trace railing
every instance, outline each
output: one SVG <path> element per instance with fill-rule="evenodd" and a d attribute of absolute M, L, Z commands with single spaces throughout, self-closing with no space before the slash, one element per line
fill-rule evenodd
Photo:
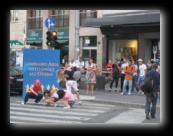
<path fill-rule="evenodd" d="M 55 19 L 56 23 L 56 24 L 55 28 L 60 27 L 69 27 L 69 14 L 63 14 L 61 15 L 50 15 L 50 17 L 53 17 Z"/>
<path fill-rule="evenodd" d="M 97 11 L 92 11 L 88 12 L 80 12 L 80 26 L 82 23 L 82 19 L 91 18 L 97 18 Z"/>
<path fill-rule="evenodd" d="M 30 17 L 30 19 L 29 17 L 27 21 L 28 29 L 28 30 L 35 29 L 42 29 L 43 27 L 43 17 Z"/>

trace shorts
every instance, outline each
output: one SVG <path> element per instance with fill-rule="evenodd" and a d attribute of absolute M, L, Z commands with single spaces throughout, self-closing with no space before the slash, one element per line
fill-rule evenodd
<path fill-rule="evenodd" d="M 143 82 L 141 81 L 144 81 L 145 77 L 143 76 L 138 76 L 137 85 L 138 85 Z"/>
<path fill-rule="evenodd" d="M 54 98 L 54 102 L 57 102 L 59 99 L 60 98 Z"/>
<path fill-rule="evenodd" d="M 67 81 L 66 82 L 66 87 L 67 91 L 70 91 L 71 93 L 71 88 L 73 88 L 75 92 L 76 91 L 80 91 L 79 90 L 77 87 L 77 82 L 73 80 L 69 80 Z M 69 85 L 68 86 L 68 84 L 69 84 Z"/>
<path fill-rule="evenodd" d="M 73 104 L 74 106 L 75 102 L 76 101 L 68 101 L 68 103 L 70 106 L 71 108 Z"/>

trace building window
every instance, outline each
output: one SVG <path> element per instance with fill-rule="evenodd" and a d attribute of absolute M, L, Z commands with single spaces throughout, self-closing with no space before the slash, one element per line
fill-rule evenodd
<path fill-rule="evenodd" d="M 18 10 L 10 10 L 10 13 L 11 21 L 17 21 L 18 19 Z"/>
<path fill-rule="evenodd" d="M 109 53 L 109 59 L 113 60 L 118 59 L 120 59 L 124 57 L 129 58 L 136 60 L 137 58 L 137 45 L 138 41 L 136 40 L 109 40 L 109 50 L 108 55 Z"/>
<path fill-rule="evenodd" d="M 82 19 L 89 18 L 97 18 L 97 11 L 95 10 L 80 10 L 80 26 L 82 23 Z"/>
<path fill-rule="evenodd" d="M 52 10 L 52 14 L 51 17 L 53 17 L 56 21 L 56 27 L 69 27 L 69 10 Z"/>
<path fill-rule="evenodd" d="M 88 47 L 89 46 L 96 47 L 97 45 L 97 36 L 87 36 L 83 37 L 83 47 Z"/>
<path fill-rule="evenodd" d="M 42 29 L 43 27 L 43 11 L 41 10 L 30 10 L 29 13 L 30 11 L 28 19 L 28 29 Z"/>

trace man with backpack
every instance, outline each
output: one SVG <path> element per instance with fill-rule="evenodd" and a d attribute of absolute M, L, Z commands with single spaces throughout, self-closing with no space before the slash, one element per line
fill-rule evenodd
<path fill-rule="evenodd" d="M 155 62 L 152 66 L 152 69 L 149 73 L 148 71 L 146 77 L 150 77 L 149 76 L 153 79 L 153 89 L 152 87 L 151 91 L 149 91 L 145 92 L 146 98 L 146 103 L 145 107 L 146 119 L 150 119 L 149 114 L 150 113 L 151 118 L 155 118 L 156 108 L 157 101 L 158 95 L 158 94 L 160 91 L 160 73 L 155 70 L 158 68 L 158 64 L 156 63 Z M 150 112 L 150 106 L 152 102 L 152 107 Z"/>

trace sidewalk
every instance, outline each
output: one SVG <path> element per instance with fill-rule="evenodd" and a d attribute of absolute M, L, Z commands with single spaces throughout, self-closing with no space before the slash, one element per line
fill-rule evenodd
<path fill-rule="evenodd" d="M 146 99 L 145 95 L 137 95 L 137 92 L 133 92 L 130 96 L 128 95 L 121 95 L 119 91 L 120 91 L 120 85 L 115 93 L 114 89 L 113 87 L 111 92 L 107 91 L 109 90 L 109 84 L 108 82 L 105 86 L 105 90 L 100 90 L 96 89 L 92 95 L 90 90 L 88 95 L 87 93 L 86 95 L 86 91 L 85 89 L 81 89 L 79 88 L 80 93 L 80 97 L 81 101 L 92 101 L 100 103 L 109 104 L 114 104 L 119 105 L 128 106 L 136 108 L 145 108 L 145 105 Z M 160 109 L 160 103 L 158 99 L 157 105 L 157 109 Z M 76 99 L 76 95 L 74 95 L 75 97 Z M 73 93 L 75 92 L 73 91 L 72 91 Z"/>

